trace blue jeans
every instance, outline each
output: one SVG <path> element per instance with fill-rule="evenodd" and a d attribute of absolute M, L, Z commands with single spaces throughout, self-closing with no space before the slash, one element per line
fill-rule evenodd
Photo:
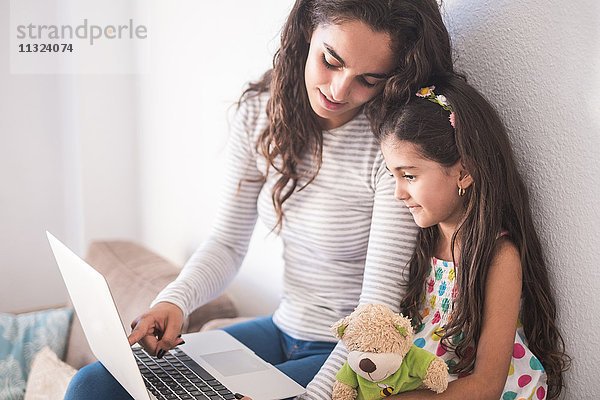
<path fill-rule="evenodd" d="M 258 318 L 225 328 L 223 329 L 255 352 L 258 356 L 274 365 L 280 370 L 304 387 L 310 382 L 328 357 L 335 346 L 336 342 L 317 342 L 297 340 L 284 333 L 273 323 L 272 316 Z M 90 400 L 96 399 L 131 400 L 132 398 L 121 386 L 104 367 L 100 362 L 88 365 L 77 372 L 70 383 L 65 396 L 65 400 L 81 399 Z"/>

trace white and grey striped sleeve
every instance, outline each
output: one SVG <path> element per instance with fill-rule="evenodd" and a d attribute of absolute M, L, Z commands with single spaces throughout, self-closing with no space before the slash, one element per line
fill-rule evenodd
<path fill-rule="evenodd" d="M 158 294 L 152 305 L 162 301 L 167 301 L 175 304 L 183 310 L 185 316 L 189 315 L 193 310 L 218 296 L 234 278 L 245 256 L 257 217 L 257 197 L 263 185 L 263 175 L 257 169 L 253 142 L 250 137 L 257 115 L 261 110 L 258 98 L 250 98 L 243 102 L 236 114 L 227 147 L 227 153 L 223 184 L 218 211 L 210 236 L 192 255 L 177 278 Z M 217 167 L 214 172 L 221 171 Z"/>
<path fill-rule="evenodd" d="M 375 195 L 366 262 L 360 299 L 360 303 L 377 303 L 386 305 L 396 312 L 400 312 L 400 303 L 405 291 L 403 284 L 406 267 L 414 250 L 416 236 L 418 229 L 411 215 L 406 207 L 394 197 L 395 181 L 387 173 L 383 159 L 380 157 L 374 168 L 373 180 Z M 343 343 L 339 342 L 316 376 L 307 387 L 307 392 L 298 398 L 304 400 L 311 399 L 330 400 L 335 376 L 347 359 L 347 351 Z"/>

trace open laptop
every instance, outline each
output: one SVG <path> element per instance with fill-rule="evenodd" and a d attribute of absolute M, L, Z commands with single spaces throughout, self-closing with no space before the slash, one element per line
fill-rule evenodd
<path fill-rule="evenodd" d="M 273 366 L 261 359 L 248 348 L 224 331 L 210 331 L 182 335 L 186 343 L 170 351 L 160 360 L 149 355 L 139 346 L 130 347 L 126 334 L 107 283 L 103 276 L 79 257 L 51 234 L 47 232 L 48 239 L 91 350 L 98 359 L 135 400 L 186 399 L 234 399 L 234 393 L 241 393 L 256 400 L 282 399 L 304 394 L 305 389 Z"/>

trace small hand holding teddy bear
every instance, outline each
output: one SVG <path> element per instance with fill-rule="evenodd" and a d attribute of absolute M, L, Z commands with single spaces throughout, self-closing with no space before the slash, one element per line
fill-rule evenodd
<path fill-rule="evenodd" d="M 375 400 L 419 388 L 426 388 L 438 393 L 445 391 L 448 384 L 448 367 L 442 359 L 427 351 L 413 345 L 413 330 L 409 319 L 391 311 L 388 307 L 377 304 L 365 304 L 359 306 L 348 316 L 335 323 L 331 330 L 345 345 L 349 352 L 347 361 L 337 374 L 333 389 L 332 400 Z"/>

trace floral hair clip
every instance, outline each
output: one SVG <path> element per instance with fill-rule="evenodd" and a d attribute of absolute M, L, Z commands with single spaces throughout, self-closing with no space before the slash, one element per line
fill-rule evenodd
<path fill-rule="evenodd" d="M 432 102 L 439 104 L 445 111 L 450 111 L 449 120 L 453 128 L 455 128 L 455 115 L 445 96 L 443 95 L 436 95 L 434 92 L 435 86 L 425 87 L 420 89 L 416 94 L 419 97 L 424 98 Z"/>

